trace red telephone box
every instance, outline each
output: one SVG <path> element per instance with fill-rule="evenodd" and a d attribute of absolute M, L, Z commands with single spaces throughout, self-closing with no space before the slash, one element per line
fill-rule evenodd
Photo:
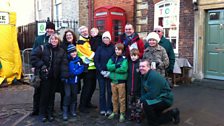
<path fill-rule="evenodd" d="M 126 17 L 125 12 L 122 8 L 118 7 L 110 6 L 106 6 L 98 8 L 94 11 L 94 27 L 96 27 L 98 28 L 100 33 L 102 33 L 106 31 L 109 31 L 111 33 L 112 41 L 113 42 L 117 42 L 119 38 L 120 35 L 124 33 L 124 29 L 126 22 Z"/>

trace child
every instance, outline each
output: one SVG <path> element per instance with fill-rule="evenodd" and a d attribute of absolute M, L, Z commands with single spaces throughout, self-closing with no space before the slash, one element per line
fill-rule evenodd
<path fill-rule="evenodd" d="M 128 67 L 128 72 L 127 89 L 127 93 L 128 97 L 127 98 L 128 106 L 127 110 L 128 120 L 136 120 L 139 124 L 141 121 L 141 108 L 140 103 L 138 103 L 140 97 L 141 89 L 141 85 L 139 69 L 139 50 L 135 48 L 134 48 L 130 51 L 130 55 L 131 59 L 129 62 Z"/>
<path fill-rule="evenodd" d="M 67 80 L 66 78 L 64 87 L 65 91 L 65 95 L 63 109 L 63 120 L 66 121 L 68 120 L 68 106 L 70 106 L 70 112 L 73 117 L 76 117 L 77 98 L 77 90 L 78 76 L 79 75 L 84 71 L 84 66 L 82 64 L 82 60 L 77 55 L 76 47 L 72 44 L 69 44 L 67 49 L 69 62 L 69 74 L 70 76 Z"/>
<path fill-rule="evenodd" d="M 124 50 L 124 45 L 121 43 L 117 43 L 115 46 L 115 55 L 112 56 L 109 60 L 107 64 L 107 69 L 110 73 L 109 78 L 110 78 L 112 82 L 111 83 L 112 95 L 113 111 L 108 118 L 109 119 L 113 119 L 118 113 L 118 106 L 120 106 L 120 113 L 119 122 L 124 122 L 125 118 L 125 108 L 126 110 L 125 103 L 125 93 L 125 83 L 127 79 L 127 76 L 128 64 L 127 60 L 122 54 Z"/>

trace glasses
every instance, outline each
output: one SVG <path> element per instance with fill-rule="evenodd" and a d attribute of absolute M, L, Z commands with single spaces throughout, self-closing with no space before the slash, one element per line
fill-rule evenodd
<path fill-rule="evenodd" d="M 105 38 L 109 39 L 109 37 L 103 37 L 103 39 L 107 39 Z"/>
<path fill-rule="evenodd" d="M 133 30 L 131 29 L 124 29 L 127 30 Z"/>
<path fill-rule="evenodd" d="M 154 32 L 162 32 L 159 30 L 154 30 Z"/>

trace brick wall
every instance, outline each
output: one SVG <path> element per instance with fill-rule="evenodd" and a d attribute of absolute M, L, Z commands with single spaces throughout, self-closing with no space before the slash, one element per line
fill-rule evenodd
<path fill-rule="evenodd" d="M 79 0 L 79 14 L 80 20 L 79 18 L 79 23 L 80 27 L 82 25 L 88 26 L 88 0 Z"/>
<path fill-rule="evenodd" d="M 179 34 L 179 57 L 184 57 L 188 59 L 191 64 L 193 64 L 193 53 L 194 35 L 194 14 L 193 5 L 191 1 L 181 0 L 180 5 L 180 17 Z"/>
<path fill-rule="evenodd" d="M 102 6 L 116 6 L 121 8 L 125 10 L 126 12 L 127 18 L 127 22 L 133 24 L 134 22 L 134 0 L 95 0 L 94 2 L 94 6 L 93 8 L 94 10 Z"/>

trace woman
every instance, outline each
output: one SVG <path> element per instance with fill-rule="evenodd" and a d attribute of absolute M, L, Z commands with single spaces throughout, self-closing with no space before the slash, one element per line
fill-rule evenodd
<path fill-rule="evenodd" d="M 63 36 L 63 41 L 61 45 L 62 48 L 66 51 L 69 44 L 72 44 L 76 46 L 76 43 L 77 39 L 75 33 L 71 30 L 66 30 Z"/>
<path fill-rule="evenodd" d="M 68 78 L 68 62 L 66 57 L 66 53 L 63 49 L 59 47 L 60 39 L 58 35 L 54 34 L 52 35 L 51 35 L 49 39 L 49 43 L 46 44 L 41 47 L 41 46 L 38 47 L 33 50 L 31 54 L 31 63 L 34 68 L 35 66 L 35 69 L 39 70 L 39 72 L 41 80 L 40 89 L 41 87 L 40 106 L 40 118 L 42 122 L 46 122 L 47 120 L 52 121 L 54 119 L 52 115 L 54 100 L 54 96 L 57 84 L 62 78 Z"/>
<path fill-rule="evenodd" d="M 100 95 L 99 103 L 100 105 L 100 114 L 103 115 L 110 115 L 112 111 L 112 103 L 111 99 L 112 95 L 111 90 L 110 80 L 108 77 L 109 73 L 107 70 L 106 65 L 108 61 L 114 53 L 114 46 L 111 42 L 111 36 L 109 32 L 107 31 L 103 33 L 102 38 L 102 42 L 103 40 L 102 46 L 99 46 L 95 54 L 94 61 L 97 71 L 97 78 L 99 83 Z M 107 99 L 106 96 L 106 92 L 107 94 Z"/>
<path fill-rule="evenodd" d="M 150 45 L 146 48 L 144 52 L 143 59 L 147 59 L 151 61 L 153 65 L 152 64 L 151 69 L 155 69 L 158 72 L 163 76 L 165 77 L 165 70 L 169 65 L 169 59 L 165 49 L 161 46 L 158 44 L 160 40 L 159 35 L 157 33 L 153 32 L 152 32 L 150 33 L 149 33 L 146 39 L 149 44 Z"/>

